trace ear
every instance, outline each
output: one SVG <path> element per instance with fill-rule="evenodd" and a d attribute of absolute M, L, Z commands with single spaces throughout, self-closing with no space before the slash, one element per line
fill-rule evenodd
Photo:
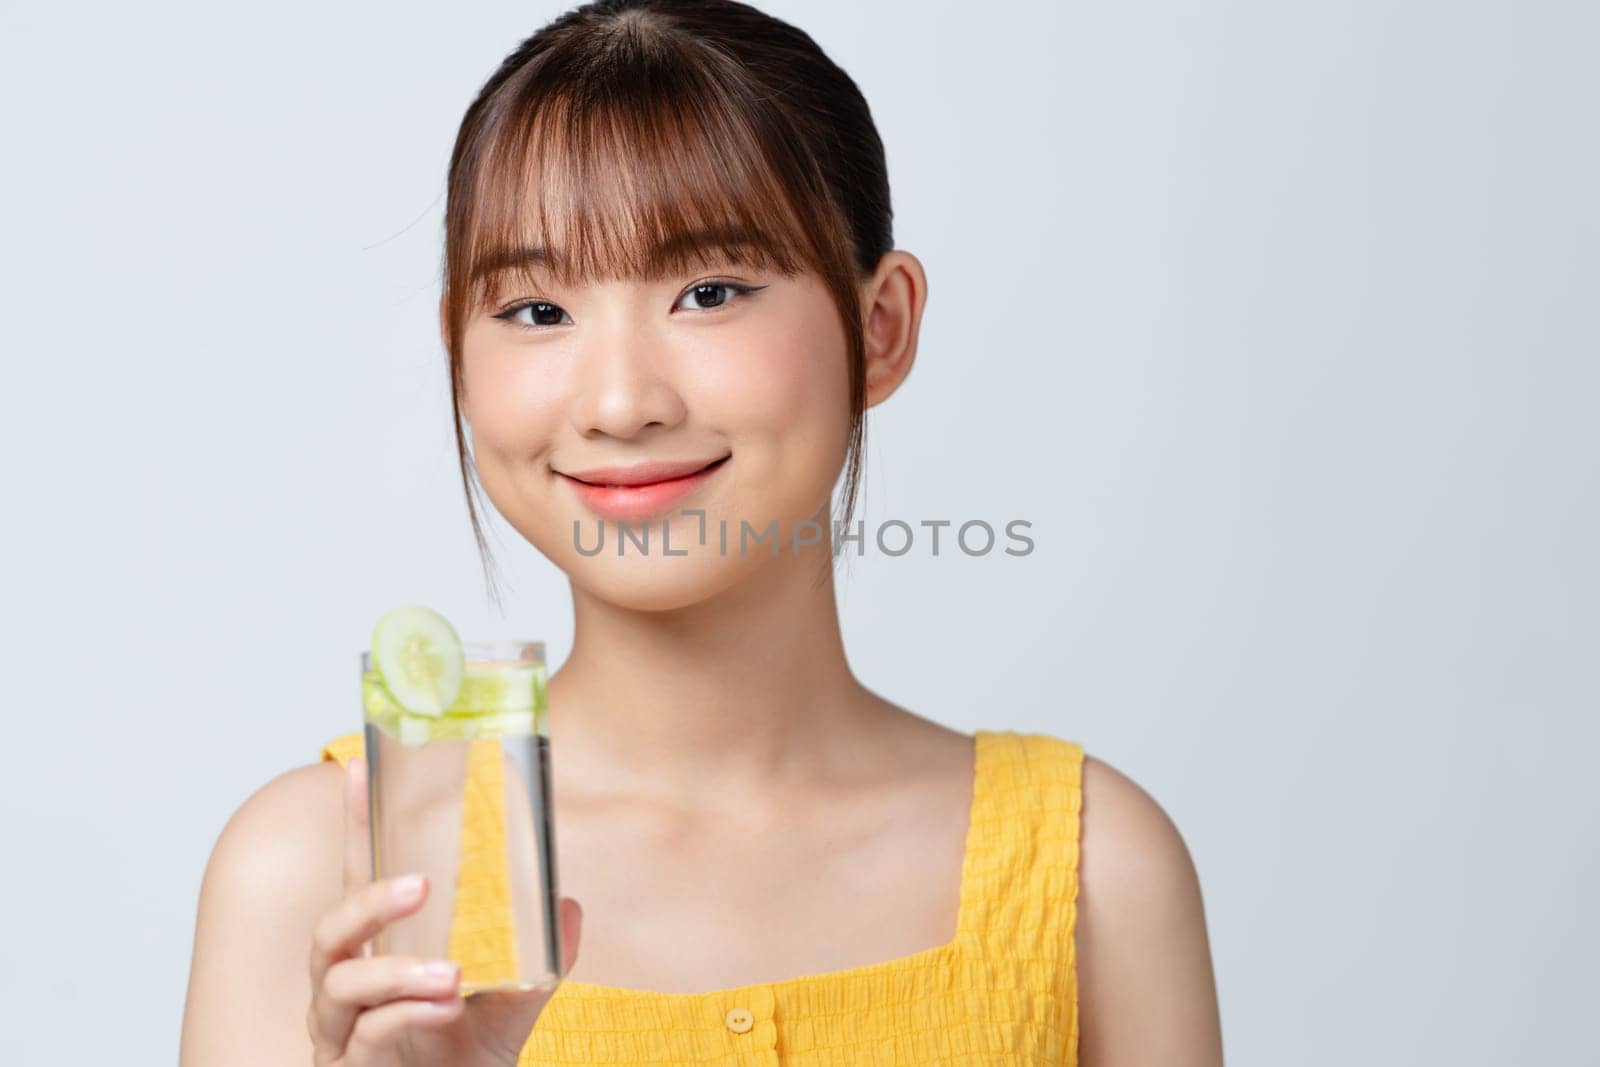
<path fill-rule="evenodd" d="M 909 252 L 893 249 L 882 258 L 873 277 L 864 287 L 863 304 L 865 311 L 865 408 L 875 407 L 893 393 L 909 373 L 916 354 L 921 321 L 927 298 L 926 275 L 919 260 Z"/>

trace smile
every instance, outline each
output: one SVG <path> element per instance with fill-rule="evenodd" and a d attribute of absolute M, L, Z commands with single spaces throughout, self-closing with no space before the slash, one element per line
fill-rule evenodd
<path fill-rule="evenodd" d="M 730 457 L 725 456 L 691 473 L 638 484 L 596 484 L 562 473 L 561 478 L 589 510 L 601 518 L 616 521 L 633 521 L 658 516 L 694 493 L 720 470 Z"/>

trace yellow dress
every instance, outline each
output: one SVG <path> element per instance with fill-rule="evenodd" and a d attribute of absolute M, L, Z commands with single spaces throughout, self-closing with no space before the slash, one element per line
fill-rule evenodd
<path fill-rule="evenodd" d="M 563 980 L 545 1006 L 522 1052 L 518 1067 L 632 1065 L 804 1065 L 808 1067 L 889 1067 L 893 1065 L 1077 1065 L 1078 1005 L 1074 941 L 1082 799 L 1082 746 L 1047 734 L 979 730 L 974 733 L 976 767 L 955 937 L 946 944 L 876 964 L 714 991 L 662 993 Z M 482 916 L 505 913 L 494 901 L 503 893 L 503 870 L 494 867 L 504 823 L 488 798 L 502 795 L 499 789 L 471 788 L 474 777 L 498 773 L 499 758 L 472 763 L 463 814 L 462 880 L 456 899 L 451 951 L 466 977 L 504 967 L 506 937 Z M 362 734 L 350 733 L 328 743 L 321 756 L 343 764 L 363 750 Z"/>

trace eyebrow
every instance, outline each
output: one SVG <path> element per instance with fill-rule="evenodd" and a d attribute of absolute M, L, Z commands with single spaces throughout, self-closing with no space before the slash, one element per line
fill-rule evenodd
<path fill-rule="evenodd" d="M 668 265 L 700 249 L 717 250 L 748 247 L 769 254 L 773 252 L 771 241 L 762 235 L 743 226 L 715 229 L 703 229 L 676 232 L 653 244 L 647 256 L 647 272 L 652 275 L 660 275 Z M 476 279 L 510 270 L 550 266 L 561 260 L 560 254 L 538 244 L 493 250 L 480 257 L 472 269 L 471 278 Z"/>

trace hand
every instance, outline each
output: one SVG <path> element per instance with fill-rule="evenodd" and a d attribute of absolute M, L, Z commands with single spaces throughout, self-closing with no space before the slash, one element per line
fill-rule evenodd
<path fill-rule="evenodd" d="M 425 876 L 396 877 L 373 883 L 369 858 L 367 772 L 364 759 L 350 759 L 345 776 L 344 898 L 319 921 L 309 955 L 313 994 L 307 1016 L 317 1067 L 513 1067 L 536 1020 L 553 991 L 480 993 L 466 999 L 459 995 L 460 970 L 454 963 L 391 955 L 366 955 L 367 943 L 388 924 L 419 909 L 429 890 Z M 564 953 L 562 973 L 569 971 L 575 960 L 581 928 L 581 907 L 565 896 L 559 901 Z"/>

